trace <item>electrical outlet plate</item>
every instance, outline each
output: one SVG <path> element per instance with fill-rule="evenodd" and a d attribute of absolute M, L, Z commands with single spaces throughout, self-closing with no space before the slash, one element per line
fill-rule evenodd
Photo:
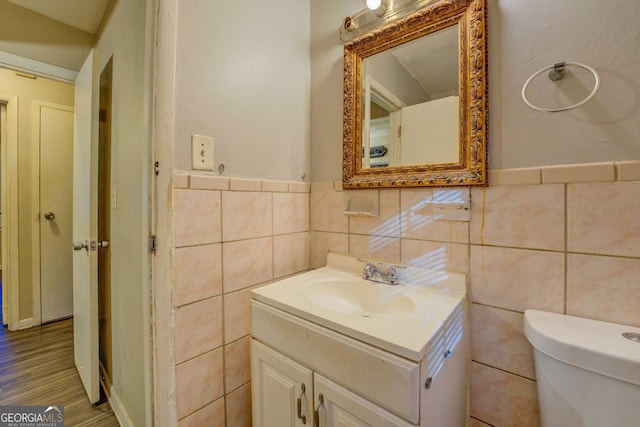
<path fill-rule="evenodd" d="M 192 169 L 197 170 L 202 170 L 213 171 L 214 167 L 214 139 L 211 137 L 199 135 L 192 135 L 191 139 L 192 145 Z"/>

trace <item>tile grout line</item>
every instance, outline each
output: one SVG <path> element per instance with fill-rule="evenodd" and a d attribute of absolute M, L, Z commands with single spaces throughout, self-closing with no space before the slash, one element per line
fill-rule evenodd
<path fill-rule="evenodd" d="M 223 191 L 229 191 L 230 183 L 228 190 L 220 190 L 220 208 L 219 212 L 220 220 L 220 262 L 222 297 L 221 306 L 222 350 L 222 361 L 223 365 L 222 380 L 222 384 L 223 388 L 221 397 L 223 401 L 225 425 L 227 425 L 227 395 L 226 390 L 227 386 L 226 381 L 226 375 L 225 375 L 227 366 L 226 349 L 226 322 L 225 303 L 226 297 L 225 293 L 224 254 L 224 242 L 223 231 L 224 227 L 223 216 Z"/>
<path fill-rule="evenodd" d="M 564 184 L 564 200 L 563 198 L 564 205 L 564 262 L 564 282 L 563 280 L 564 288 L 564 305 L 563 310 L 564 314 L 567 314 L 568 306 L 568 214 L 568 188 L 570 184 Z"/>
<path fill-rule="evenodd" d="M 530 381 L 534 383 L 538 382 L 537 381 L 536 379 L 532 379 L 522 375 L 503 369 L 478 360 L 472 358 L 471 361 L 472 363 L 476 363 L 480 365 L 506 373 L 522 379 Z"/>

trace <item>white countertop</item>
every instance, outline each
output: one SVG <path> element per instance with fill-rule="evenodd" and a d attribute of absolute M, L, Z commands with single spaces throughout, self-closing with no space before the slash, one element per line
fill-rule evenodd
<path fill-rule="evenodd" d="M 424 357 L 429 341 L 453 311 L 466 297 L 466 284 L 465 275 L 410 267 L 400 272 L 400 284 L 394 286 L 368 281 L 361 278 L 362 263 L 353 258 L 335 254 L 328 254 L 328 266 L 278 281 L 251 291 L 253 298 L 289 313 L 414 361 L 419 361 Z M 352 299 L 362 299 L 364 308 L 355 307 Z M 335 292 L 338 286 L 348 286 L 349 290 Z M 329 293 L 323 295 L 324 289 Z"/>

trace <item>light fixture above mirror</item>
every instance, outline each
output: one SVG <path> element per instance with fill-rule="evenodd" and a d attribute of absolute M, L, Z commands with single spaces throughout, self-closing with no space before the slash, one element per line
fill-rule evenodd
<path fill-rule="evenodd" d="M 366 0 L 366 2 L 368 9 L 374 11 L 375 15 L 379 17 L 385 14 L 387 8 L 385 2 L 382 0 Z"/>
<path fill-rule="evenodd" d="M 379 8 L 381 6 L 382 2 L 381 0 L 366 0 L 367 7 L 371 10 L 375 10 Z"/>

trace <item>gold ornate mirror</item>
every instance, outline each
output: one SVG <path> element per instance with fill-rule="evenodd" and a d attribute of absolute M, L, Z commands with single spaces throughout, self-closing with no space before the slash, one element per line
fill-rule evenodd
<path fill-rule="evenodd" d="M 343 184 L 344 189 L 464 185 L 487 185 L 487 66 L 486 9 L 485 0 L 441 0 L 433 2 L 421 10 L 346 43 L 344 49 Z"/>

